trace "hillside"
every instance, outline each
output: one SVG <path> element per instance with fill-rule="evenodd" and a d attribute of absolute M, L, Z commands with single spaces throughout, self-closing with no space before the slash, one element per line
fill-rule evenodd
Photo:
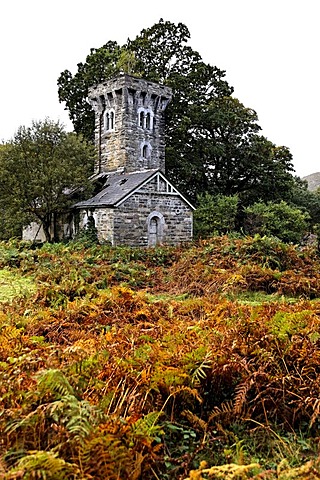
<path fill-rule="evenodd" d="M 317 172 L 304 177 L 302 178 L 307 181 L 309 190 L 313 191 L 320 187 L 320 172 Z"/>
<path fill-rule="evenodd" d="M 320 477 L 319 449 L 320 379 L 320 257 L 312 248 L 301 249 L 270 238 L 256 236 L 242 239 L 223 237 L 183 247 L 160 247 L 146 250 L 100 246 L 85 247 L 79 244 L 51 245 L 36 248 L 20 243 L 0 244 L 1 295 L 0 310 L 0 479 L 126 479 L 130 480 L 167 479 L 315 479 Z"/>

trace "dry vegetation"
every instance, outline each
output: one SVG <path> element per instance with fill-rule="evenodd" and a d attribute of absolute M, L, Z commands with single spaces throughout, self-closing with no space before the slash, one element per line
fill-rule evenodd
<path fill-rule="evenodd" d="M 50 245 L 35 249 L 18 242 L 0 245 L 0 267 L 14 276 L 27 279 L 31 291 L 21 290 L 0 302 L 0 479 L 126 479 L 130 480 L 147 479 L 306 479 L 320 478 L 319 449 L 320 389 L 320 260 L 316 251 L 283 244 L 277 240 L 258 237 L 241 239 L 219 238 L 182 248 L 164 247 L 146 250 L 101 246 L 85 247 L 78 244 Z"/>

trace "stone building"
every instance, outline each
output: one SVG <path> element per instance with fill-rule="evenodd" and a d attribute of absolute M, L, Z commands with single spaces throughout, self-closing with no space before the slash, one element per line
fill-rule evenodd
<path fill-rule="evenodd" d="M 72 238 L 89 224 L 96 226 L 99 242 L 107 242 L 113 245 L 152 246 L 163 243 L 168 244 L 178 244 L 192 239 L 193 213 L 194 208 L 186 198 L 176 189 L 165 175 L 165 140 L 164 136 L 165 124 L 164 112 L 171 99 L 172 93 L 170 88 L 142 79 L 123 74 L 92 87 L 89 91 L 88 100 L 95 112 L 95 142 L 98 154 L 91 179 L 95 189 L 93 197 L 75 204 L 71 212 L 66 212 L 52 228 L 60 238 Z M 45 241 L 43 229 L 35 222 L 24 229 L 23 239 Z"/>
<path fill-rule="evenodd" d="M 85 227 L 91 217 L 98 231 L 98 237 L 101 242 L 109 242 L 113 245 L 150 246 L 162 243 L 175 244 L 191 240 L 192 236 L 192 221 L 193 207 L 187 199 L 176 189 L 165 175 L 165 148 L 164 131 L 165 123 L 164 112 L 172 96 L 171 89 L 153 82 L 123 74 L 91 88 L 88 100 L 95 112 L 95 139 L 98 155 L 92 178 L 97 192 L 93 197 L 74 205 L 74 224 L 72 228 L 74 233 Z"/>

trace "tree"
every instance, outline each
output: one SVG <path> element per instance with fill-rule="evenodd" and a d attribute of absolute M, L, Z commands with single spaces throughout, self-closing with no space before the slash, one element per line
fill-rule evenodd
<path fill-rule="evenodd" d="M 214 196 L 207 193 L 198 197 L 198 207 L 194 213 L 194 229 L 195 237 L 199 237 L 206 238 L 218 234 L 218 235 L 229 233 L 235 229 L 238 204 L 238 197 L 236 196 L 231 197 L 219 195 Z"/>
<path fill-rule="evenodd" d="M 290 192 L 290 198 L 289 196 L 290 203 L 302 210 L 308 212 L 311 218 L 311 226 L 313 226 L 320 223 L 320 190 L 318 189 L 312 191 L 308 189 L 308 182 L 298 177 L 294 177 L 294 184 L 293 188 Z"/>
<path fill-rule="evenodd" d="M 93 170 L 94 148 L 76 134 L 65 132 L 64 127 L 59 123 L 47 119 L 39 122 L 33 122 L 31 127 L 20 126 L 12 141 L 0 150 L 0 202 L 5 208 L 7 218 L 15 218 L 19 223 L 26 225 L 33 220 L 42 225 L 47 241 L 51 241 L 55 236 L 55 232 L 51 232 L 51 226 L 56 216 L 67 209 L 75 200 L 75 196 L 84 195 L 91 189 L 88 179 Z"/>
<path fill-rule="evenodd" d="M 172 181 L 196 202 L 199 192 L 207 192 L 213 195 L 221 194 L 228 196 L 238 194 L 242 203 L 246 205 L 258 200 L 278 200 L 282 190 L 286 192 L 290 190 L 293 170 L 291 154 L 286 147 L 277 147 L 265 138 L 259 135 L 260 128 L 256 112 L 243 106 L 236 98 L 232 97 L 233 89 L 225 79 L 225 72 L 203 61 L 199 53 L 189 46 L 190 33 L 187 27 L 181 23 L 176 25 L 161 19 L 158 23 L 144 30 L 133 40 L 129 40 L 122 46 L 110 41 L 100 48 L 91 50 L 84 63 L 79 63 L 77 72 L 74 76 L 66 69 L 58 78 L 59 100 L 65 102 L 76 132 L 82 132 L 88 139 L 93 139 L 94 117 L 86 101 L 89 86 L 102 81 L 122 71 L 168 85 L 173 89 L 173 99 L 166 112 L 166 170 Z"/>
<path fill-rule="evenodd" d="M 278 203 L 274 203 L 270 202 L 266 204 L 261 202 L 256 203 L 246 208 L 245 211 L 247 217 L 246 224 L 246 232 L 252 235 L 257 234 L 269 236 L 276 236 L 281 240 L 287 242 L 299 243 L 307 232 L 310 218 L 309 214 L 295 207 L 288 205 L 286 202 L 282 201 Z"/>
<path fill-rule="evenodd" d="M 292 157 L 287 147 L 278 147 L 264 137 L 259 134 L 260 127 L 257 123 L 258 118 L 255 111 L 246 107 L 237 99 L 229 96 L 215 98 L 200 108 L 194 107 L 193 114 L 183 120 L 185 124 L 181 131 L 174 150 L 179 152 L 180 156 L 173 155 L 169 164 L 173 177 L 180 187 L 182 176 L 185 191 L 194 199 L 198 191 L 205 191 L 213 195 L 219 195 L 229 196 L 238 195 L 241 204 L 247 205 L 261 199 L 265 201 L 272 200 L 280 200 L 285 192 L 289 192 L 294 181 L 290 171 L 293 171 Z"/>
<path fill-rule="evenodd" d="M 82 135 L 89 141 L 93 140 L 94 136 L 94 114 L 91 107 L 86 101 L 89 87 L 102 81 L 110 77 L 119 71 L 118 63 L 121 59 L 121 54 L 124 50 L 116 42 L 110 41 L 98 49 L 92 48 L 84 63 L 78 63 L 78 72 L 73 76 L 70 71 L 66 70 L 61 73 L 58 80 L 58 88 L 59 102 L 66 102 L 66 108 L 69 112 L 69 117 L 73 124 L 75 132 Z"/>

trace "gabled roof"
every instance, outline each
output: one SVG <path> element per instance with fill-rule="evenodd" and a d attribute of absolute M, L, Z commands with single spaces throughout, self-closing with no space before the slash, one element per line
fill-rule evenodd
<path fill-rule="evenodd" d="M 161 178 L 167 183 L 168 187 L 166 192 L 154 192 L 171 195 L 178 195 L 193 209 L 194 209 L 193 205 L 181 194 L 177 190 L 168 180 L 164 175 L 164 174 L 158 170 L 148 170 L 130 173 L 121 173 L 117 172 L 107 174 L 105 173 L 92 176 L 92 181 L 102 183 L 101 187 L 102 189 L 93 197 L 77 203 L 72 206 L 78 209 L 82 208 L 99 207 L 117 207 L 147 183 L 155 177 Z"/>

